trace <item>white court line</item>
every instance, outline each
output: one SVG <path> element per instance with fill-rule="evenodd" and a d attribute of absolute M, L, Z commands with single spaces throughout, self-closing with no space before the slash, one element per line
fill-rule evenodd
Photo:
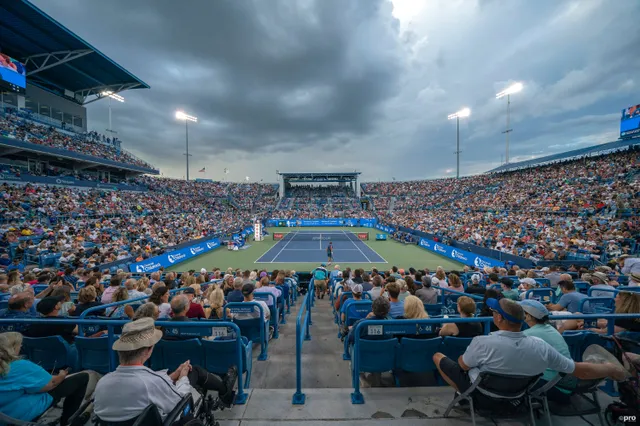
<path fill-rule="evenodd" d="M 374 263 L 370 261 L 370 260 L 359 247 L 357 246 L 353 240 L 349 239 L 352 243 L 362 254 L 367 260 L 370 263 Z M 348 237 L 345 231 L 343 231 L 344 235 Z"/>
<path fill-rule="evenodd" d="M 296 231 L 293 236 L 289 239 L 284 246 L 277 254 L 270 263 L 274 263 L 275 259 L 277 259 L 282 252 L 288 245 L 291 241 L 295 239 L 295 237 L 298 232 L 299 231 Z"/>
<path fill-rule="evenodd" d="M 361 240 L 358 239 L 359 242 L 362 242 L 371 250 L 381 259 L 382 259 L 383 263 L 388 263 L 382 256 L 369 246 Z M 371 263 L 377 263 L 375 262 L 371 262 L 368 258 L 364 253 L 353 240 L 349 239 L 352 243 L 365 257 Z M 346 234 L 346 233 L 344 230 L 343 232 Z"/>
<path fill-rule="evenodd" d="M 324 250 L 312 249 L 297 249 L 293 248 L 291 249 L 286 249 L 286 251 L 322 251 Z M 334 251 L 356 251 L 359 249 L 352 249 L 348 248 L 350 249 L 334 249 Z"/>
<path fill-rule="evenodd" d="M 322 249 L 322 233 L 320 233 L 319 236 L 320 237 L 319 240 L 319 247 L 321 251 Z"/>
<path fill-rule="evenodd" d="M 324 261 L 325 260 L 319 260 L 317 261 L 296 262 L 282 261 L 276 262 L 275 263 L 294 264 L 303 264 L 316 263 L 320 263 Z M 365 264 L 382 263 L 380 262 L 340 262 L 345 264 L 347 263 L 350 264 Z M 257 261 L 253 263 L 260 264 L 269 264 L 274 262 L 257 262 Z M 385 262 L 383 263 L 387 263 L 389 262 Z"/>

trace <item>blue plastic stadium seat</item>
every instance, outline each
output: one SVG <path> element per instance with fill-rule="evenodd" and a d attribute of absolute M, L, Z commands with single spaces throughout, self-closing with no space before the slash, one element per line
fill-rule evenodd
<path fill-rule="evenodd" d="M 204 368 L 213 373 L 221 375 L 226 373 L 231 366 L 236 366 L 241 374 L 246 374 L 244 385 L 245 388 L 249 388 L 252 368 L 252 348 L 253 342 L 243 337 L 242 348 L 242 357 L 243 363 L 241 367 L 237 365 L 237 352 L 235 340 L 201 340 L 201 344 L 204 352 L 205 361 Z"/>
<path fill-rule="evenodd" d="M 395 367 L 396 349 L 398 346 L 398 342 L 397 338 L 392 338 L 383 340 L 372 340 L 360 339 L 359 354 L 359 364 L 360 372 L 381 372 L 392 371 Z M 355 386 L 355 380 L 359 380 L 359 377 L 355 377 L 354 370 L 356 364 L 352 361 L 352 376 L 353 386 Z M 354 359 L 354 354 L 352 351 L 352 359 Z"/>
<path fill-rule="evenodd" d="M 429 316 L 437 316 L 442 315 L 443 308 L 444 308 L 443 304 L 424 304 L 425 309 Z"/>
<path fill-rule="evenodd" d="M 599 344 L 603 345 L 605 341 L 597 334 L 591 331 L 579 330 L 573 331 L 566 331 L 562 334 L 568 346 L 572 359 L 577 362 L 581 362 L 583 353 L 590 344 Z"/>
<path fill-rule="evenodd" d="M 457 362 L 459 356 L 464 353 L 471 342 L 473 338 L 461 338 L 448 336 L 443 338 L 443 343 L 442 352 L 449 358 Z"/>
<path fill-rule="evenodd" d="M 265 322 L 260 318 L 254 318 L 252 319 L 234 319 L 233 322 L 239 327 L 241 332 L 241 336 L 243 336 L 254 343 L 261 343 L 261 339 L 260 335 L 261 329 L 265 327 Z M 265 338 L 269 339 L 268 338 L 268 330 L 265 330 Z"/>
<path fill-rule="evenodd" d="M 33 338 L 24 336 L 23 338 L 22 353 L 31 361 L 39 365 L 46 370 L 50 372 L 66 368 L 77 370 L 78 353 L 76 347 L 69 344 L 60 336 L 54 336 Z"/>
<path fill-rule="evenodd" d="M 189 359 L 193 365 L 204 365 L 204 354 L 202 346 L 199 339 L 195 338 L 186 340 L 160 340 L 156 345 L 156 349 L 160 352 L 159 357 L 161 365 L 160 369 L 167 369 L 172 372 L 181 364 Z M 155 363 L 153 359 L 152 363 L 155 368 Z"/>
<path fill-rule="evenodd" d="M 109 366 L 109 346 L 108 337 L 104 336 L 96 338 L 81 337 L 77 336 L 75 339 L 75 345 L 78 352 L 79 368 L 82 370 L 92 370 L 102 374 L 106 374 L 110 371 Z"/>
<path fill-rule="evenodd" d="M 409 372 L 417 373 L 424 372 L 435 371 L 436 369 L 432 359 L 433 355 L 441 350 L 442 338 L 438 337 L 429 339 L 417 339 L 406 337 L 402 337 L 399 344 L 396 366 L 396 368 Z"/>

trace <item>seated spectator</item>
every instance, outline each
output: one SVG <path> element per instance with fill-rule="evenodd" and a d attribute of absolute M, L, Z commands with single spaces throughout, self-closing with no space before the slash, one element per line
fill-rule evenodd
<path fill-rule="evenodd" d="M 520 281 L 520 287 L 522 287 L 522 293 L 520 293 L 519 298 L 521 300 L 525 300 L 526 295 L 527 291 L 535 289 L 539 287 L 538 283 L 533 279 L 531 278 L 522 278 Z M 533 292 L 530 296 L 529 294 L 529 299 L 533 298 L 534 297 Z"/>
<path fill-rule="evenodd" d="M 337 278 L 340 276 L 341 276 L 340 266 L 336 264 L 335 266 L 334 264 L 334 269 L 335 270 L 331 271 L 331 278 L 335 280 Z"/>
<path fill-rule="evenodd" d="M 587 296 L 577 291 L 573 282 L 571 281 L 562 280 L 558 282 L 558 287 L 562 290 L 562 295 L 556 304 L 551 304 L 547 305 L 548 310 L 553 311 L 561 311 L 565 310 L 572 313 L 579 312 L 580 302 L 588 297 Z M 590 309 L 587 301 L 585 305 L 582 313 L 589 313 Z"/>
<path fill-rule="evenodd" d="M 465 392 L 477 378 L 481 371 L 507 375 L 535 376 L 544 373 L 547 368 L 560 372 L 570 374 L 585 380 L 609 377 L 619 380 L 626 377 L 626 372 L 622 367 L 607 363 L 602 364 L 578 363 L 562 355 L 550 345 L 541 339 L 527 336 L 520 331 L 524 316 L 524 311 L 518 303 L 507 299 L 496 300 L 491 298 L 486 301 L 493 314 L 493 320 L 500 331 L 486 335 L 474 337 L 470 345 L 457 361 L 449 359 L 443 353 L 436 353 L 433 357 L 434 362 L 443 379 L 458 392 Z"/>
<path fill-rule="evenodd" d="M 483 306 L 480 313 L 477 317 L 489 317 L 494 315 L 491 309 L 487 304 L 488 299 L 492 298 L 500 300 L 502 297 L 502 293 L 494 289 L 488 288 L 485 293 L 483 301 Z M 496 325 L 493 321 L 490 325 L 490 331 L 493 332 L 498 330 Z"/>
<path fill-rule="evenodd" d="M 242 288 L 246 283 L 241 279 L 238 279 L 234 280 L 234 287 L 232 291 L 228 294 L 227 299 L 228 302 L 241 302 L 245 299 L 244 298 L 242 294 Z M 253 283 L 248 283 L 251 284 Z"/>
<path fill-rule="evenodd" d="M 282 292 L 272 284 L 271 286 L 269 280 L 266 276 L 259 281 L 255 291 L 256 294 L 262 293 L 271 294 L 273 295 L 276 301 L 282 296 Z M 268 298 L 267 302 L 266 302 L 268 306 L 273 306 L 273 298 Z"/>
<path fill-rule="evenodd" d="M 411 295 L 408 291 L 408 286 L 405 280 L 403 279 L 398 279 L 396 282 L 400 290 L 400 292 L 398 298 L 399 301 L 403 302 L 408 295 Z"/>
<path fill-rule="evenodd" d="M 483 295 L 483 297 L 486 290 L 485 287 L 480 284 L 480 278 L 481 278 L 479 274 L 473 274 L 471 277 L 471 282 L 467 287 L 465 291 L 466 293 Z"/>
<path fill-rule="evenodd" d="M 503 297 L 512 300 L 516 301 L 520 300 L 520 295 L 518 291 L 513 288 L 513 282 L 510 278 L 504 277 L 500 281 L 502 292 Z"/>
<path fill-rule="evenodd" d="M 39 337 L 60 336 L 71 345 L 74 342 L 74 338 L 77 333 L 77 326 L 70 324 L 56 324 L 43 320 L 36 323 L 31 323 L 27 329 L 22 333 L 26 336 L 31 337 Z M 42 298 L 37 305 L 37 311 L 45 318 L 57 319 L 62 305 L 63 298 L 59 296 L 55 297 L 50 297 Z"/>
<path fill-rule="evenodd" d="M 390 315 L 389 317 L 390 304 L 388 299 L 384 297 L 378 297 L 372 304 L 372 312 L 368 314 L 366 318 L 358 321 L 352 326 L 348 336 L 348 341 L 349 345 L 353 345 L 355 337 L 354 335 L 354 331 L 358 323 L 367 319 L 384 320 L 391 319 Z M 386 336 L 374 336 L 364 335 L 361 337 L 373 340 L 384 338 Z"/>
<path fill-rule="evenodd" d="M 460 278 L 457 274 L 451 273 L 448 276 L 449 284 L 449 288 L 456 291 L 460 292 L 464 292 L 465 290 L 462 282 Z"/>
<path fill-rule="evenodd" d="M 619 291 L 615 298 L 615 314 L 635 314 L 640 313 L 640 293 L 625 291 Z M 614 321 L 614 333 L 629 332 L 640 332 L 640 319 L 636 318 L 619 318 Z M 608 320 L 598 320 L 599 328 L 592 328 L 589 330 L 602 334 L 607 334 L 608 330 Z"/>
<path fill-rule="evenodd" d="M 136 285 L 136 289 L 139 293 L 143 293 L 148 296 L 152 295 L 152 290 L 150 287 L 150 283 L 149 279 L 145 277 L 141 277 L 137 282 Z"/>
<path fill-rule="evenodd" d="M 37 313 L 33 312 L 32 307 L 34 303 L 34 298 L 32 293 L 28 291 L 24 291 L 13 295 L 8 301 L 8 305 L 7 309 L 0 310 L 0 318 L 4 319 L 31 318 L 36 318 L 38 317 Z M 12 325 L 6 324 L 0 325 L 0 332 L 11 331 L 21 332 L 29 327 L 27 323 L 22 323 L 10 324 Z"/>
<path fill-rule="evenodd" d="M 152 294 L 149 298 L 149 302 L 154 303 L 158 307 L 159 315 L 159 319 L 166 319 L 170 317 L 171 311 L 171 307 L 168 302 L 170 293 L 168 288 L 163 284 L 155 289 Z"/>
<path fill-rule="evenodd" d="M 191 319 L 206 319 L 206 314 L 203 308 L 202 304 L 195 301 L 196 292 L 194 288 L 188 287 L 181 293 L 188 299 L 189 303 L 189 307 L 186 316 Z"/>
<path fill-rule="evenodd" d="M 26 422 L 34 421 L 51 407 L 57 404 L 64 398 L 60 425 L 67 425 L 71 416 L 79 409 L 84 399 L 90 375 L 85 371 L 70 375 L 67 370 L 62 370 L 54 377 L 41 367 L 29 360 L 21 359 L 20 355 L 22 343 L 22 335 L 16 332 L 0 333 L 0 411 L 4 414 Z"/>
<path fill-rule="evenodd" d="M 611 290 L 615 290 L 614 286 L 609 285 L 609 280 L 606 274 L 602 272 L 595 272 L 591 274 L 591 280 L 586 280 L 589 282 L 591 290 L 591 297 L 615 297 L 615 293 Z M 600 290 L 608 290 L 610 291 L 598 291 Z"/>
<path fill-rule="evenodd" d="M 78 294 L 78 303 L 75 308 L 70 314 L 72 316 L 79 316 L 86 310 L 93 307 L 102 305 L 102 303 L 96 300 L 97 298 L 96 288 L 90 285 L 82 288 Z M 104 310 L 100 310 L 90 313 L 94 316 L 102 316 L 105 314 Z"/>
<path fill-rule="evenodd" d="M 225 314 L 224 309 L 225 302 L 224 297 L 224 293 L 220 288 L 216 287 L 210 294 L 209 302 L 210 308 L 210 313 L 208 317 L 210 319 L 223 319 Z M 232 316 L 230 311 L 227 307 L 226 312 L 226 318 L 231 320 Z M 240 279 L 240 284 L 242 284 L 242 279 Z"/>
<path fill-rule="evenodd" d="M 251 284 L 244 284 L 242 290 L 244 298 L 243 302 L 253 302 L 257 303 L 262 306 L 262 314 L 258 309 L 254 309 L 252 312 L 246 313 L 237 313 L 234 317 L 239 320 L 246 319 L 258 318 L 262 315 L 263 321 L 268 322 L 270 318 L 270 311 L 268 305 L 264 301 L 260 300 L 254 300 L 254 294 L 255 286 Z"/>
<path fill-rule="evenodd" d="M 350 318 L 358 318 L 358 314 L 352 308 L 350 311 L 350 307 L 354 302 L 362 300 L 363 289 L 361 284 L 353 284 L 351 287 L 352 297 L 345 300 L 340 309 L 340 315 L 341 321 L 343 325 L 343 333 L 346 334 L 348 325 L 346 322 L 347 312 Z"/>
<path fill-rule="evenodd" d="M 142 318 L 150 318 L 154 320 L 158 320 L 159 314 L 158 306 L 151 302 L 147 302 L 139 307 L 135 312 L 132 320 L 134 321 L 138 320 Z"/>
<path fill-rule="evenodd" d="M 432 278 L 428 275 L 424 275 L 422 278 L 422 286 L 416 290 L 415 295 L 425 304 L 437 304 L 438 295 L 438 291 L 432 287 Z"/>
<path fill-rule="evenodd" d="M 396 318 L 404 315 L 404 303 L 398 299 L 400 291 L 398 284 L 396 282 L 392 282 L 386 286 L 386 291 L 389 297 L 390 305 L 390 309 L 389 313 L 392 318 Z"/>
<path fill-rule="evenodd" d="M 225 406 L 232 406 L 235 396 L 233 389 L 237 376 L 237 367 L 231 367 L 224 379 L 186 361 L 170 374 L 166 372 L 156 372 L 144 366 L 151 356 L 155 345 L 162 337 L 162 332 L 155 329 L 153 320 L 149 318 L 142 318 L 136 321 L 124 324 L 122 336 L 113 344 L 113 350 L 118 351 L 119 365 L 115 372 L 109 373 L 98 382 L 95 393 L 94 412 L 102 421 L 117 422 L 130 420 L 140 415 L 149 404 L 155 404 L 163 419 L 172 411 L 184 396 L 192 392 L 193 388 L 217 392 Z"/>
<path fill-rule="evenodd" d="M 109 286 L 104 291 L 101 297 L 101 303 L 106 304 L 112 303 L 113 299 L 113 294 L 121 287 L 122 279 L 117 276 L 111 278 Z"/>
<path fill-rule="evenodd" d="M 372 278 L 372 289 L 368 292 L 372 300 L 375 301 L 384 292 L 384 288 L 382 286 L 382 278 L 378 275 L 377 275 Z"/>
<path fill-rule="evenodd" d="M 125 281 L 124 287 L 127 289 L 128 293 L 129 299 L 133 299 L 146 298 L 147 294 L 138 290 L 137 287 L 138 284 L 136 280 L 132 278 L 130 278 Z"/>
<path fill-rule="evenodd" d="M 483 324 L 479 323 L 470 323 L 462 322 L 460 323 L 447 323 L 442 326 L 439 333 L 440 336 L 452 336 L 462 338 L 470 338 L 484 334 L 483 333 Z M 457 310 L 461 318 L 474 318 L 476 311 L 476 304 L 472 298 L 465 296 L 460 296 L 457 300 Z"/>
<path fill-rule="evenodd" d="M 65 317 L 72 315 L 75 308 L 75 304 L 71 300 L 71 296 L 70 291 L 68 287 L 58 287 L 52 292 L 51 296 L 56 297 L 62 297 L 62 303 L 60 311 L 58 316 Z"/>
<path fill-rule="evenodd" d="M 571 359 L 571 355 L 567 343 L 560 333 L 550 324 L 549 317 L 549 312 L 543 304 L 534 300 L 525 300 L 520 303 L 525 314 L 525 322 L 530 327 L 522 332 L 525 336 L 533 336 L 541 339 L 550 345 L 560 353 L 564 357 Z M 550 399 L 559 402 L 568 402 L 570 391 L 554 387 L 546 394 Z M 554 370 L 550 369 L 546 369 L 541 380 L 540 386 L 554 379 L 558 373 Z"/>
<path fill-rule="evenodd" d="M 183 294 L 174 297 L 171 301 L 171 321 L 189 321 L 188 313 L 190 302 L 187 296 Z"/>
<path fill-rule="evenodd" d="M 122 305 L 113 306 L 105 309 L 105 314 L 107 317 L 116 318 L 123 318 L 127 317 L 131 319 L 134 314 L 134 310 L 132 306 L 128 304 L 120 304 Z M 112 295 L 112 303 L 125 301 L 129 299 L 129 295 L 127 289 L 124 287 L 119 287 Z"/>

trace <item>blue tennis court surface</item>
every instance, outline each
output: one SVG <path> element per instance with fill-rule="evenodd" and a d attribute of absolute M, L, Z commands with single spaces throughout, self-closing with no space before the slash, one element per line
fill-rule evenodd
<path fill-rule="evenodd" d="M 329 242 L 333 242 L 333 263 L 388 263 L 380 255 L 361 240 L 356 234 L 343 231 L 324 232 L 312 231 L 293 231 L 286 233 L 273 232 L 276 234 L 283 234 L 283 238 L 259 258 L 255 263 L 319 263 L 328 261 L 326 250 Z"/>

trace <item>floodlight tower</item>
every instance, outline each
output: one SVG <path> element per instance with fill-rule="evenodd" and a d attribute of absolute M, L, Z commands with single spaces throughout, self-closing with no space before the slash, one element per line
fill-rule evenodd
<path fill-rule="evenodd" d="M 455 153 L 457 157 L 457 161 L 456 178 L 459 179 L 459 161 L 460 149 L 459 126 L 459 122 L 460 118 L 465 118 L 470 116 L 470 108 L 464 108 L 459 111 L 455 113 L 448 115 L 448 120 L 456 119 L 457 130 L 456 135 L 457 135 L 456 140 L 456 151 Z"/>
<path fill-rule="evenodd" d="M 181 111 L 177 111 L 175 115 L 176 119 L 180 120 L 184 120 L 185 124 L 186 136 L 186 180 L 189 181 L 189 160 L 190 154 L 189 155 L 188 133 L 188 123 L 189 121 L 193 122 L 197 122 L 197 117 L 186 114 Z"/>
<path fill-rule="evenodd" d="M 511 133 L 513 129 L 510 128 L 510 95 L 520 92 L 523 88 L 523 84 L 519 82 L 513 84 L 506 89 L 496 94 L 496 99 L 500 99 L 506 96 L 507 98 L 507 109 L 506 128 L 503 132 L 506 136 L 506 149 L 505 164 L 509 164 L 509 133 Z"/>
<path fill-rule="evenodd" d="M 107 129 L 106 130 L 113 135 L 117 133 L 114 129 L 113 131 L 112 122 L 112 118 L 111 101 L 112 99 L 122 103 L 124 103 L 124 97 L 116 93 L 109 91 L 105 91 L 100 94 L 104 97 L 108 97 L 109 99 L 108 107 L 109 117 L 109 128 Z"/>

